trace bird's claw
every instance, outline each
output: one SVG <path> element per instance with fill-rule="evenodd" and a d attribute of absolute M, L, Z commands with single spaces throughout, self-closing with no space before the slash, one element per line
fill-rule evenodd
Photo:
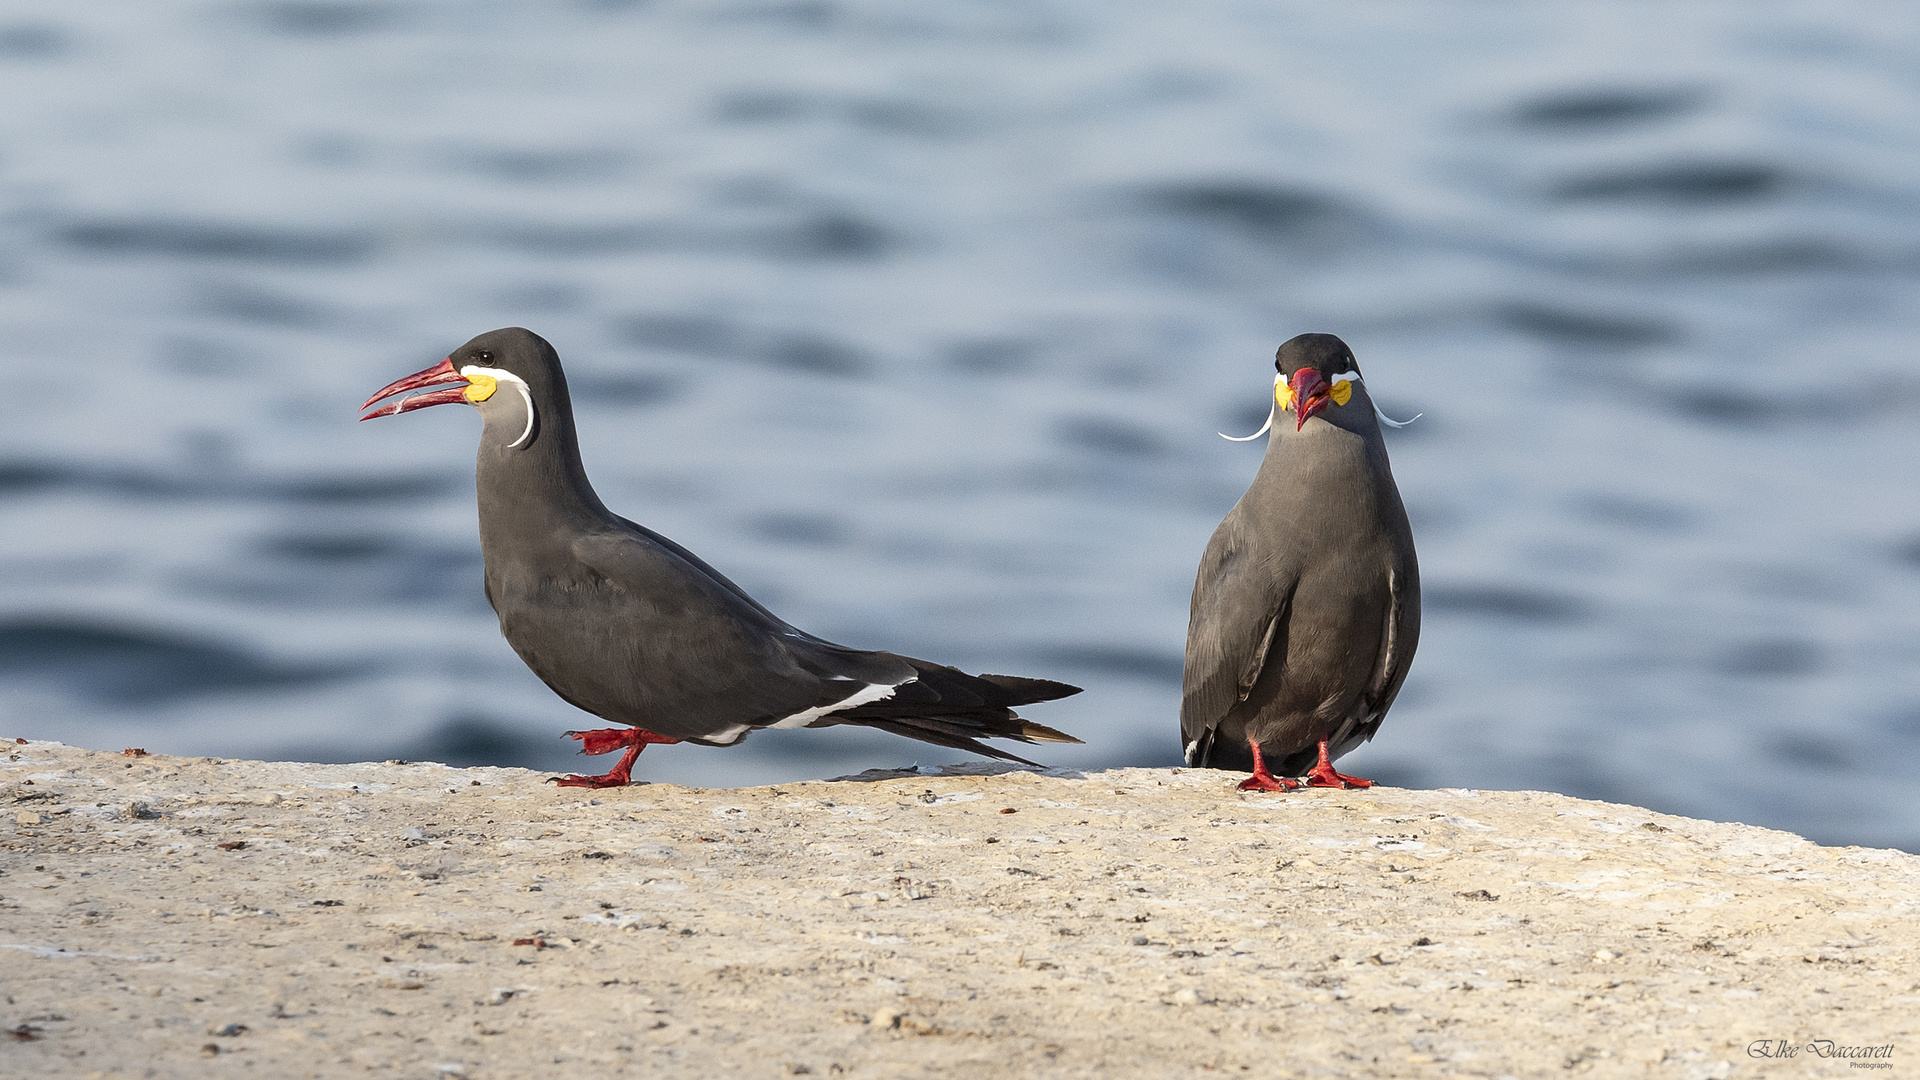
<path fill-rule="evenodd" d="M 580 752 L 586 755 L 601 755 L 625 748 L 637 742 L 637 730 L 630 728 L 616 728 L 565 732 L 564 737 L 580 741 L 582 745 Z"/>
<path fill-rule="evenodd" d="M 581 754 L 600 755 L 626 748 L 641 747 L 652 744 L 669 744 L 681 741 L 677 738 L 660 735 L 637 728 L 614 728 L 583 731 L 566 731 L 564 737 L 579 740 L 582 744 Z"/>

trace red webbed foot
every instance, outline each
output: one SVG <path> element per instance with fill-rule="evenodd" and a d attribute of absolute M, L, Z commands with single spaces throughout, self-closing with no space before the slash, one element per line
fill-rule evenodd
<path fill-rule="evenodd" d="M 1307 785 L 1311 787 L 1326 788 L 1344 788 L 1363 789 L 1373 787 L 1373 781 L 1336 772 L 1332 766 L 1326 740 L 1321 740 L 1319 744 L 1317 764 L 1307 773 Z"/>
<path fill-rule="evenodd" d="M 1373 781 L 1336 772 L 1329 769 L 1325 774 L 1316 769 L 1308 773 L 1306 783 L 1308 787 L 1325 788 L 1362 789 L 1372 787 Z"/>
<path fill-rule="evenodd" d="M 1247 791 L 1282 792 L 1300 789 L 1300 783 L 1289 778 L 1275 777 L 1261 769 L 1237 786 L 1238 790 Z"/>
<path fill-rule="evenodd" d="M 550 778 L 550 781 L 561 787 L 580 787 L 597 789 L 611 787 L 628 786 L 631 782 L 630 767 L 626 769 L 617 768 L 605 774 L 597 775 L 570 774 L 565 776 Z"/>
<path fill-rule="evenodd" d="M 1248 738 L 1254 762 L 1253 774 L 1249 778 L 1238 785 L 1238 790 L 1249 791 L 1279 792 L 1296 790 L 1300 787 L 1299 783 L 1289 778 L 1273 776 L 1266 768 L 1261 749 L 1257 741 Z"/>
<path fill-rule="evenodd" d="M 566 732 L 565 736 L 582 742 L 582 753 L 590 755 L 605 754 L 624 747 L 626 751 L 620 761 L 607 773 L 599 775 L 572 775 L 551 778 L 551 782 L 563 787 L 603 788 L 625 786 L 631 783 L 631 768 L 647 744 L 675 744 L 681 740 L 634 728 L 617 728 Z"/>

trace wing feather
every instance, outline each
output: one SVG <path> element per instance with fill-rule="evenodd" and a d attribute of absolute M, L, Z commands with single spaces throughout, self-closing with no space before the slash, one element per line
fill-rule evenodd
<path fill-rule="evenodd" d="M 1420 602 L 1417 570 L 1410 561 L 1390 572 L 1389 583 L 1391 598 L 1378 661 L 1357 713 L 1357 728 L 1344 739 L 1336 732 L 1336 743 L 1370 741 L 1378 730 L 1406 678 L 1418 638 L 1420 623 Z"/>
<path fill-rule="evenodd" d="M 569 700 L 601 716 L 679 738 L 732 740 L 739 729 L 763 726 L 822 703 L 842 688 L 825 686 L 817 665 L 805 663 L 787 643 L 811 643 L 712 569 L 650 531 L 601 530 L 582 535 L 572 543 L 573 555 L 593 577 L 576 585 L 572 603 L 552 606 L 569 625 L 547 626 L 541 634 L 517 635 L 503 625 L 532 668 Z M 515 639 L 559 645 L 537 659 Z M 589 635 L 584 626 L 601 626 L 602 632 Z M 844 685 L 849 694 L 859 685 Z"/>
<path fill-rule="evenodd" d="M 1203 556 L 1193 592 L 1183 678 L 1182 729 L 1184 746 L 1211 741 L 1211 732 L 1233 707 L 1246 699 L 1272 657 L 1285 656 L 1287 611 L 1297 578 L 1260 559 L 1247 539 L 1237 507 L 1216 531 Z"/>

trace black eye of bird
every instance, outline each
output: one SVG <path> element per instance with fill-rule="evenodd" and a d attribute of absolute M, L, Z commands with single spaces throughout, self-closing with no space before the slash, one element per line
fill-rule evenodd
<path fill-rule="evenodd" d="M 477 354 L 477 359 L 484 361 L 492 361 L 492 354 L 487 351 L 482 351 Z"/>

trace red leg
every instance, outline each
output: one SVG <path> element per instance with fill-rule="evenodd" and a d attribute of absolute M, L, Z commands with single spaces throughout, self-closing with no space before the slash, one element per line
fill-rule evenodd
<path fill-rule="evenodd" d="M 595 776 L 573 774 L 552 779 L 560 786 L 602 788 L 628 785 L 631 781 L 631 768 L 647 744 L 675 744 L 681 739 L 660 735 L 635 728 L 618 728 L 566 732 L 565 736 L 582 742 L 582 754 L 601 755 L 625 747 L 626 752 L 618 763 L 607 773 Z"/>
<path fill-rule="evenodd" d="M 1254 770 L 1252 776 L 1238 785 L 1238 790 L 1276 792 L 1296 790 L 1300 787 L 1299 783 L 1289 778 L 1275 777 L 1267 771 L 1259 743 L 1255 740 L 1248 738 L 1254 761 Z"/>
<path fill-rule="evenodd" d="M 1373 785 L 1373 781 L 1343 774 L 1333 769 L 1328 749 L 1327 741 L 1323 739 L 1319 743 L 1317 764 L 1307 773 L 1307 785 L 1313 787 L 1344 788 L 1368 788 Z"/>

